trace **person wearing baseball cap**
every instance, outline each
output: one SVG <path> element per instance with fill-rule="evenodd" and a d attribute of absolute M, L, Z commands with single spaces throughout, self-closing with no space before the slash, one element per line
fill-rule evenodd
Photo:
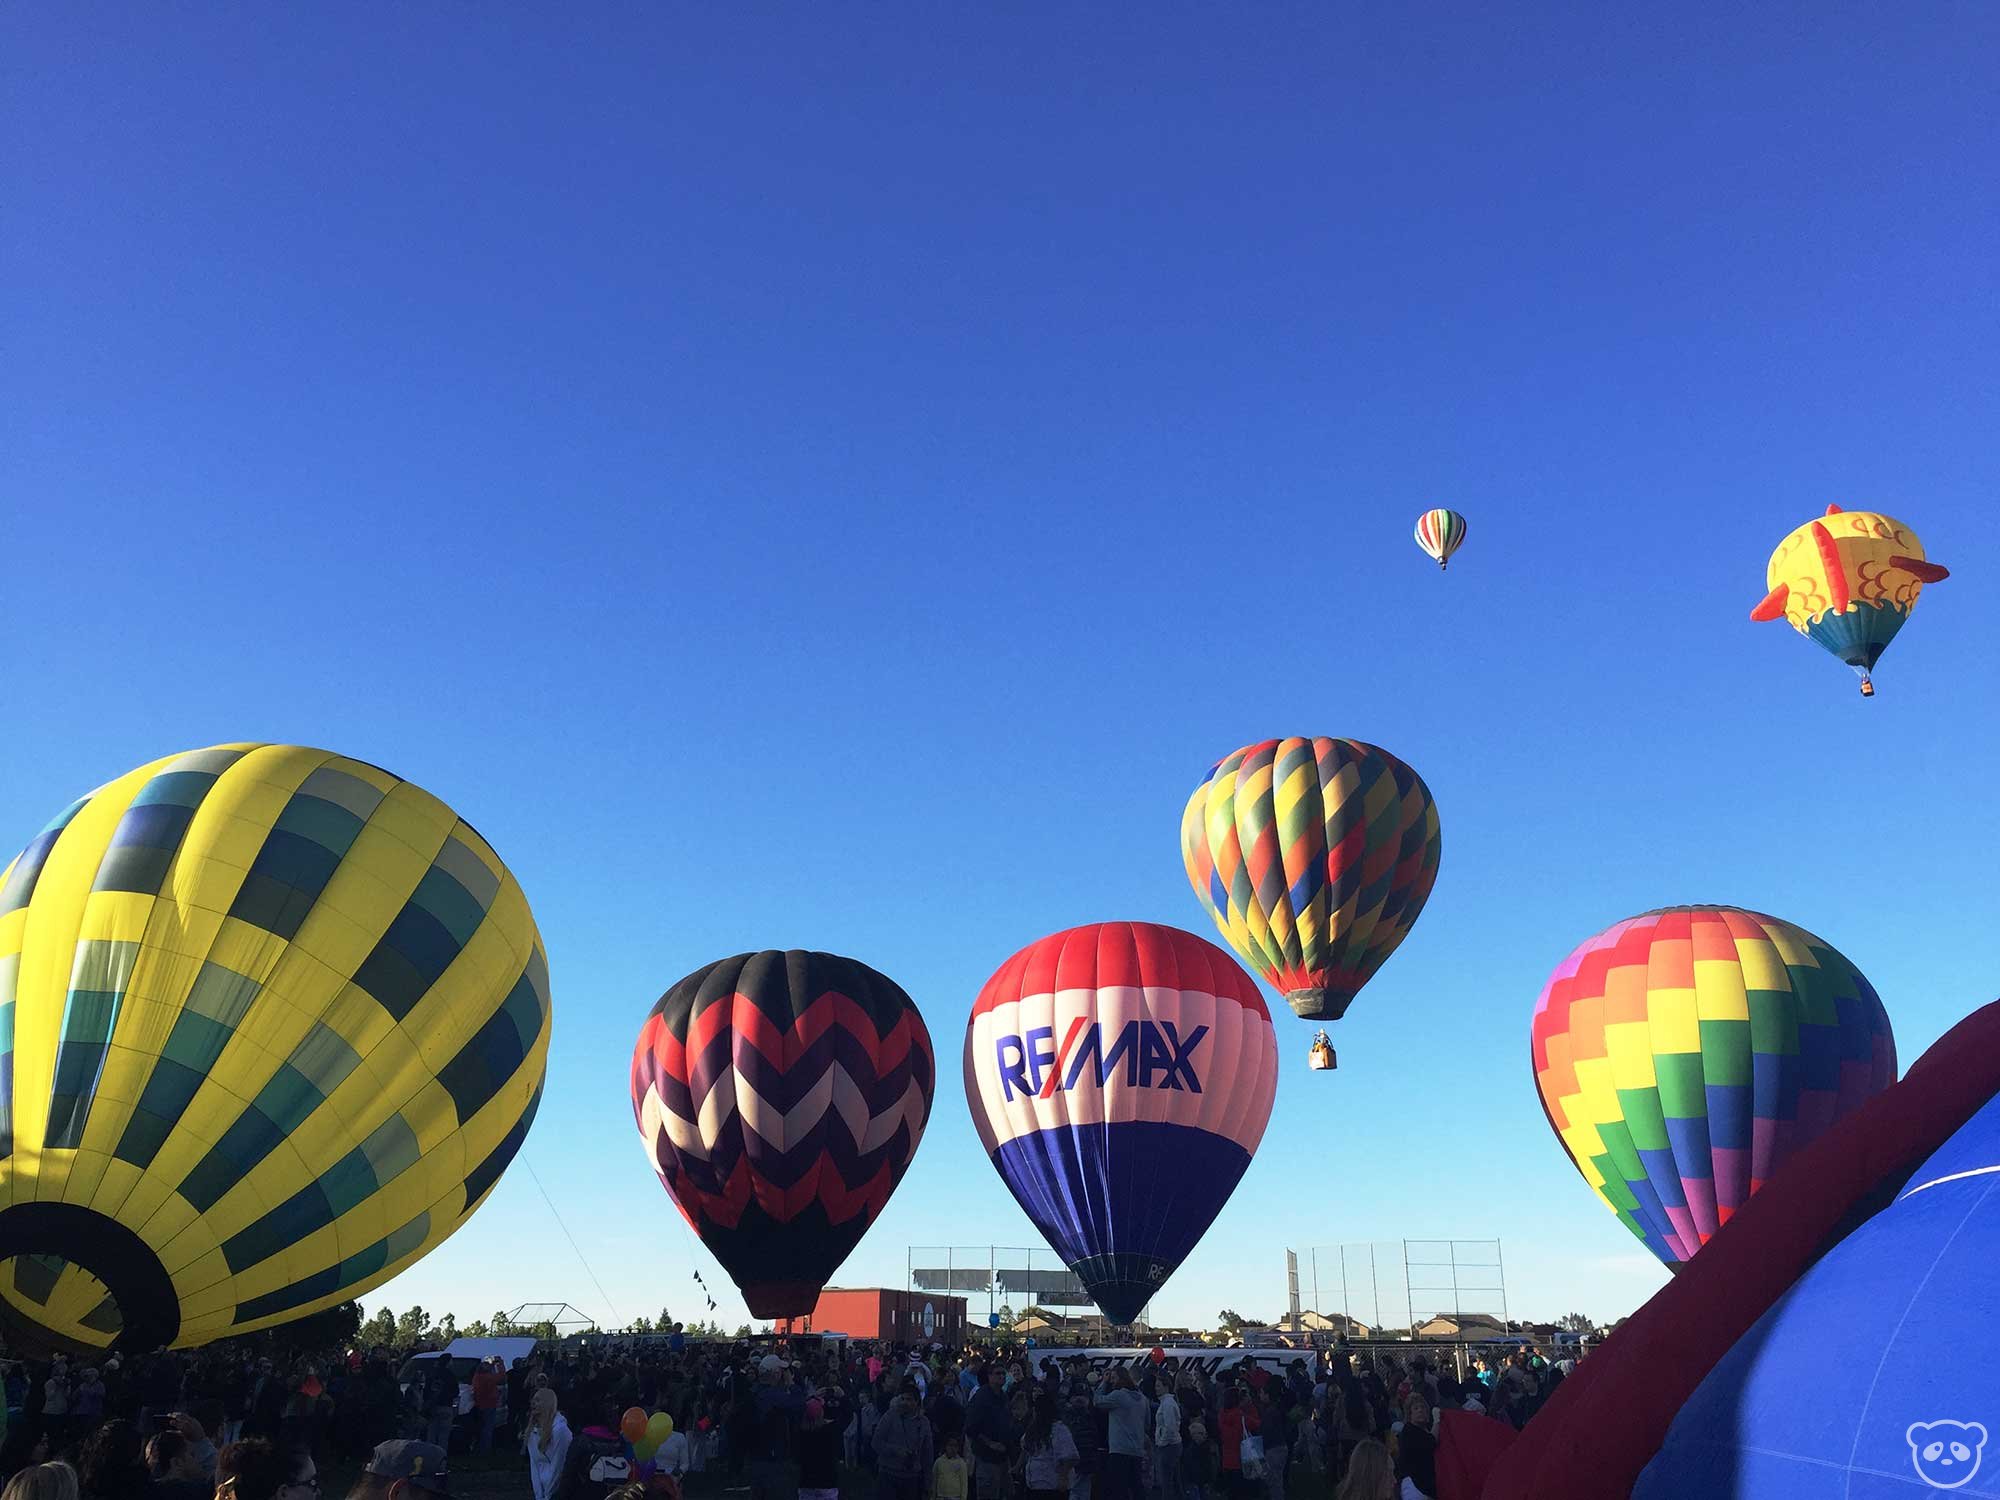
<path fill-rule="evenodd" d="M 424 1500 L 428 1496 L 449 1496 L 448 1456 L 442 1448 L 424 1441 L 397 1439 L 378 1444 L 347 1500 Z"/>
<path fill-rule="evenodd" d="M 791 1362 L 775 1354 L 766 1354 L 757 1362 L 758 1384 L 753 1396 L 755 1428 L 748 1466 L 751 1500 L 788 1500 L 799 1488 L 791 1465 L 794 1431 L 803 1413 L 806 1392 L 785 1383 Z"/>

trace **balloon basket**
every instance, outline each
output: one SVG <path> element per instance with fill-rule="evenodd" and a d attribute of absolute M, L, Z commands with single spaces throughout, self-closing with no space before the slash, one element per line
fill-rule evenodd
<path fill-rule="evenodd" d="M 1314 1071 L 1329 1071 L 1337 1069 L 1337 1056 L 1326 1034 L 1322 1031 L 1310 1047 L 1308 1057 L 1309 1068 Z"/>

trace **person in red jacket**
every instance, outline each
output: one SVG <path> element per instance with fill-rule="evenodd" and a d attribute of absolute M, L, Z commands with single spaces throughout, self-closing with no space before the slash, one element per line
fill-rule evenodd
<path fill-rule="evenodd" d="M 1217 1430 L 1220 1450 L 1221 1484 L 1226 1495 L 1237 1496 L 1247 1494 L 1250 1488 L 1242 1473 L 1241 1446 L 1244 1435 L 1258 1433 L 1261 1425 L 1255 1406 L 1244 1401 L 1241 1388 L 1233 1384 L 1223 1394 Z"/>
<path fill-rule="evenodd" d="M 491 1450 L 498 1418 L 501 1394 L 504 1390 L 504 1377 L 498 1367 L 498 1358 L 481 1362 L 472 1375 L 471 1382 L 472 1403 L 478 1422 L 477 1451 L 484 1452 Z"/>

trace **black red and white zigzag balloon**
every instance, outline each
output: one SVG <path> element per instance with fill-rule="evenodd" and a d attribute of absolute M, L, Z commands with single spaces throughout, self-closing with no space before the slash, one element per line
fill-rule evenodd
<path fill-rule="evenodd" d="M 692 1227 L 740 1287 L 754 1317 L 802 1317 L 882 1209 L 911 1162 L 931 1113 L 935 1063 L 929 1031 L 910 997 L 895 983 L 857 960 L 798 949 L 740 955 L 708 965 L 675 984 L 653 1008 L 638 1037 L 629 1078 L 635 1116 L 654 1170 Z"/>

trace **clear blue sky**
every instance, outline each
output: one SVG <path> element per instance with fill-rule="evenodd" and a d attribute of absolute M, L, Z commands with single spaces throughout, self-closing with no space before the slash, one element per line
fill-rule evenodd
<path fill-rule="evenodd" d="M 1230 1207 L 1154 1308 L 1166 1320 L 1278 1311 L 1284 1247 L 1403 1236 L 1503 1235 L 1516 1314 L 1625 1313 L 1665 1278 L 1586 1191 L 1545 1126 L 1526 1063 L 1529 1008 L 1552 965 L 1607 922 L 1670 901 L 1736 901 L 1790 918 L 1838 945 L 1882 991 L 1906 1062 L 1999 987 L 1993 662 L 2000 12 L 1976 5 L 1763 8 L 1685 19 L 1573 6 L 1450 6 L 1416 18 L 1344 7 L 530 6 L 17 7 L 1 45 L 0 476 L 10 730 L 0 751 L 0 825 L 11 848 L 75 795 L 152 756 L 232 738 L 298 740 L 369 758 L 431 788 L 476 823 L 518 873 L 547 936 L 557 1011 L 548 1095 L 526 1151 L 611 1296 L 600 1296 L 518 1164 L 472 1224 L 385 1294 L 471 1317 L 528 1300 L 567 1300 L 601 1317 L 695 1311 L 690 1270 L 726 1288 L 645 1168 L 624 1092 L 631 1038 L 658 992 L 700 963 L 751 947 L 820 946 L 866 959 L 918 997 L 942 1058 L 935 1119 L 910 1177 L 839 1280 L 901 1285 L 908 1244 L 1034 1239 L 977 1149 L 956 1062 L 971 998 L 1008 953 L 1059 926 L 1130 916 L 1211 932 L 1180 871 L 1176 824 L 1187 791 L 1221 753 L 1273 733 L 1346 734 L 1390 746 L 1428 778 L 1444 818 L 1443 875 L 1417 930 L 1340 1025 L 1341 1072 L 1306 1073 L 1307 1026 L 1285 1018 L 1279 1104 L 1261 1154 Z M 1848 671 L 1782 626 L 1749 624 L 1771 546 L 1831 500 L 1899 514 L 1955 576 L 1926 594 L 1864 704 Z M 1415 513 L 1437 502 L 1469 515 L 1470 543 L 1443 578 L 1409 540 Z"/>

